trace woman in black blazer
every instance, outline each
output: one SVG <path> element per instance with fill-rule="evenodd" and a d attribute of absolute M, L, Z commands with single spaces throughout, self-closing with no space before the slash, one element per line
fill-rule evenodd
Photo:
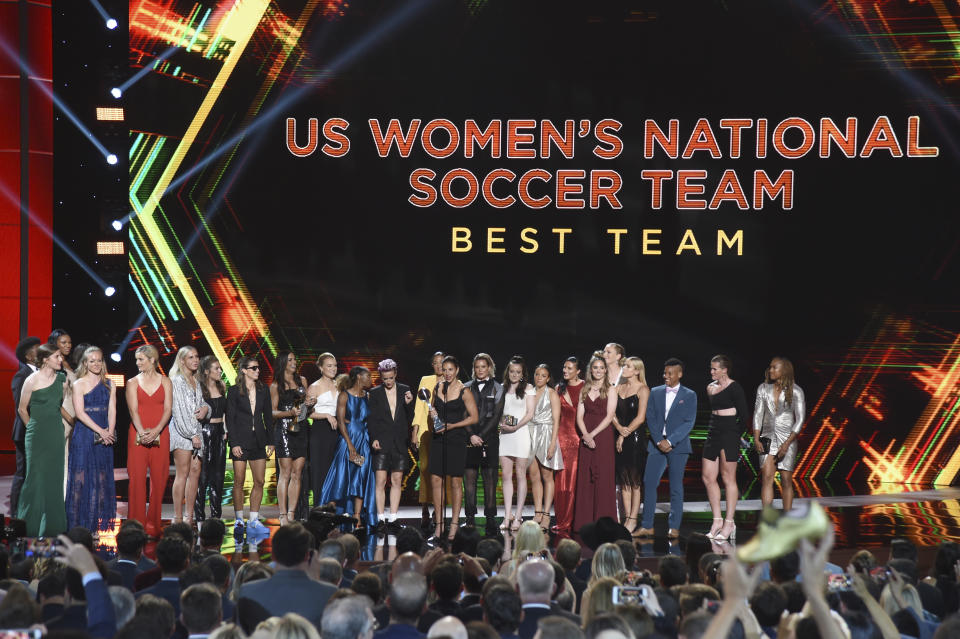
<path fill-rule="evenodd" d="M 237 540 L 242 539 L 245 534 L 259 535 L 270 531 L 259 521 L 259 509 L 262 499 L 267 458 L 273 453 L 274 425 L 269 390 L 259 379 L 260 367 L 256 357 L 244 356 L 238 363 L 237 368 L 239 372 L 237 382 L 228 392 L 226 410 L 228 435 L 234 471 L 234 484 L 233 497 L 236 516 L 234 535 Z M 244 519 L 243 498 L 246 467 L 249 462 L 253 478 L 253 486 L 250 497 L 250 518 L 245 528 Z"/>

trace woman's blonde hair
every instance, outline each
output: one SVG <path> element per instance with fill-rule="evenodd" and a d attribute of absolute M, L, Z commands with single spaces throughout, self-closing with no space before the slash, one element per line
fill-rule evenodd
<path fill-rule="evenodd" d="M 513 559 L 515 563 L 515 569 L 521 559 L 529 553 L 539 553 L 546 548 L 546 540 L 540 526 L 532 520 L 528 520 L 521 525 L 516 535 L 513 555 Z"/>
<path fill-rule="evenodd" d="M 156 369 L 159 363 L 159 354 L 157 349 L 152 344 L 145 344 L 140 346 L 136 349 L 135 354 L 142 354 L 148 359 L 153 361 L 155 369 Z"/>
<path fill-rule="evenodd" d="M 581 614 L 583 627 L 585 627 L 598 615 L 614 611 L 613 596 L 613 589 L 621 585 L 619 581 L 611 577 L 603 577 L 593 582 L 583 594 L 581 605 Z"/>
<path fill-rule="evenodd" d="M 334 359 L 336 362 L 336 357 L 332 353 L 328 352 L 323 352 L 317 357 L 316 364 L 317 366 L 322 367 L 324 364 L 325 360 L 330 359 Z"/>
<path fill-rule="evenodd" d="M 103 350 L 96 346 L 91 346 L 85 349 L 80 359 L 80 363 L 76 375 L 77 379 L 83 378 L 88 372 L 88 357 L 95 353 L 100 353 L 102 360 L 103 358 Z M 99 375 L 100 381 L 109 388 L 110 384 L 106 375 L 106 363 L 104 362 Z"/>
<path fill-rule="evenodd" d="M 641 358 L 634 356 L 629 356 L 624 361 L 625 363 L 629 362 L 637 371 L 637 377 L 643 387 L 648 385 L 645 377 L 645 366 L 643 361 Z"/>
<path fill-rule="evenodd" d="M 294 613 L 286 613 L 273 628 L 273 635 L 274 639 L 320 639 L 320 635 L 313 624 L 301 615 Z"/>
<path fill-rule="evenodd" d="M 612 543 L 604 543 L 599 546 L 595 552 L 592 560 L 591 569 L 591 584 L 602 578 L 610 577 L 618 580 L 621 579 L 626 572 L 626 568 L 622 553 L 617 545 Z"/>
<path fill-rule="evenodd" d="M 169 376 L 171 380 L 183 376 L 183 361 L 190 352 L 197 353 L 197 349 L 194 347 L 189 345 L 185 345 L 178 350 L 173 364 L 169 372 Z"/>
<path fill-rule="evenodd" d="M 595 351 L 589 361 L 586 374 L 586 380 L 581 391 L 581 401 L 587 398 L 595 380 L 593 379 L 592 367 L 595 362 L 600 362 L 604 367 L 604 376 L 600 386 L 600 399 L 606 399 L 608 395 L 609 385 L 606 381 L 607 366 L 601 351 Z"/>
<path fill-rule="evenodd" d="M 903 587 L 902 596 L 905 604 L 914 611 L 917 616 L 923 618 L 923 607 L 918 592 L 914 586 L 908 584 Z M 881 593 L 879 602 L 886 612 L 891 616 L 902 609 L 892 594 L 890 589 L 890 585 L 886 584 Z"/>
<path fill-rule="evenodd" d="M 239 592 L 242 585 L 249 582 L 271 577 L 274 573 L 273 569 L 267 564 L 257 561 L 250 561 L 244 563 L 237 569 L 228 598 L 235 603 L 239 600 Z"/>
<path fill-rule="evenodd" d="M 247 635 L 239 625 L 232 623 L 228 623 L 219 627 L 209 635 L 209 639 L 247 639 Z"/>

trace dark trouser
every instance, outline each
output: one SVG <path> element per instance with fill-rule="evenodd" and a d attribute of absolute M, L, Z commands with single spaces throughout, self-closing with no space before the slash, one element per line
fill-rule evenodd
<path fill-rule="evenodd" d="M 478 475 L 482 476 L 484 491 L 484 515 L 488 528 L 496 524 L 497 509 L 496 494 L 499 475 L 499 464 L 498 449 L 492 446 L 486 446 L 487 457 L 482 456 L 482 448 L 468 448 L 467 455 L 467 462 L 464 474 L 464 500 L 466 517 L 468 525 L 473 525 L 477 510 L 477 497 Z"/>
<path fill-rule="evenodd" d="M 11 487 L 10 500 L 10 517 L 17 517 L 19 498 L 22 487 L 25 479 L 26 469 L 26 464 L 25 443 L 22 441 L 14 441 L 16 454 L 16 468 Z"/>
<path fill-rule="evenodd" d="M 309 482 L 302 483 L 313 493 L 313 506 L 318 507 L 323 485 L 332 463 L 339 441 L 339 431 L 331 430 L 328 420 L 327 419 L 313 420 L 308 432 L 308 470 Z M 300 502 L 308 503 L 302 496 Z"/>
<path fill-rule="evenodd" d="M 198 494 L 195 503 L 195 521 L 201 521 L 205 519 L 204 505 L 209 491 L 210 511 L 211 518 L 221 519 L 222 512 L 222 505 L 224 476 L 226 456 L 226 443 L 223 437 L 224 432 L 223 423 L 205 424 L 202 429 L 203 451 L 201 469 L 198 484 Z"/>

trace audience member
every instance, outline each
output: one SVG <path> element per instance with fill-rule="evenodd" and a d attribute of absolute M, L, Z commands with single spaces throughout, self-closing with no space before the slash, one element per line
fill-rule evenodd
<path fill-rule="evenodd" d="M 210 572 L 213 579 L 212 583 L 221 593 L 221 606 L 224 619 L 232 619 L 234 614 L 234 604 L 228 595 L 231 586 L 232 568 L 228 560 L 223 555 L 217 554 L 208 556 L 202 563 Z"/>
<path fill-rule="evenodd" d="M 457 617 L 462 611 L 458 601 L 463 585 L 463 577 L 464 571 L 460 564 L 451 559 L 441 561 L 434 566 L 429 575 L 430 589 L 435 595 L 436 599 L 421 616 L 418 625 L 418 630 L 426 633 L 434 623 L 442 617 L 451 616 Z"/>
<path fill-rule="evenodd" d="M 661 587 L 667 588 L 688 583 L 688 572 L 686 563 L 679 557 L 672 555 L 666 555 L 660 559 L 658 566 Z"/>
<path fill-rule="evenodd" d="M 555 559 L 564 568 L 567 580 L 569 581 L 576 595 L 576 601 L 575 610 L 579 610 L 581 599 L 587 585 L 585 581 L 575 574 L 577 567 L 580 563 L 582 550 L 580 545 L 571 539 L 563 539 L 557 546 Z"/>
<path fill-rule="evenodd" d="M 602 577 L 593 581 L 585 592 L 581 608 L 582 624 L 584 628 L 598 615 L 612 611 L 614 607 L 613 598 L 613 590 L 621 584 L 613 577 Z"/>
<path fill-rule="evenodd" d="M 136 603 L 131 591 L 124 586 L 109 586 L 109 593 L 113 607 L 117 627 L 120 628 L 127 624 L 134 617 L 136 610 Z"/>
<path fill-rule="evenodd" d="M 180 604 L 181 611 L 179 619 L 188 632 L 190 639 L 206 637 L 222 623 L 222 593 L 211 583 L 198 583 L 188 587 L 182 592 Z"/>
<path fill-rule="evenodd" d="M 584 639 L 584 635 L 578 624 L 568 619 L 556 616 L 549 616 L 540 619 L 537 623 L 537 630 L 535 634 L 535 639 Z"/>
<path fill-rule="evenodd" d="M 517 632 L 524 614 L 521 599 L 515 589 L 508 586 L 496 586 L 486 593 L 483 598 L 483 620 L 493 628 L 501 639 L 514 639 L 518 637 Z"/>
<path fill-rule="evenodd" d="M 149 594 L 137 597 L 134 618 L 128 625 L 143 621 L 147 627 L 159 628 L 163 637 L 168 638 L 172 636 L 176 625 L 177 614 L 168 600 Z"/>
<path fill-rule="evenodd" d="M 179 614 L 181 588 L 179 578 L 188 567 L 190 558 L 190 548 L 180 535 L 170 535 L 161 539 L 156 548 L 157 559 L 161 574 L 160 580 L 154 585 L 137 592 L 137 598 L 147 594 L 159 597 L 169 602 L 178 616 Z"/>
<path fill-rule="evenodd" d="M 361 596 L 353 595 L 332 601 L 323 616 L 321 631 L 322 639 L 371 639 L 376 629 L 376 621 L 372 613 L 372 609 L 367 598 Z"/>
<path fill-rule="evenodd" d="M 329 557 L 324 557 L 315 562 L 315 568 L 314 577 L 318 580 L 336 587 L 340 587 L 343 582 L 343 567 L 336 559 Z"/>
<path fill-rule="evenodd" d="M 147 536 L 142 526 L 135 520 L 127 520 L 121 527 L 116 536 L 117 550 L 117 557 L 108 563 L 108 567 L 121 575 L 122 584 L 133 592 L 136 575 L 147 570 L 153 569 L 157 564 L 142 554 L 147 541 Z"/>
<path fill-rule="evenodd" d="M 532 639 L 537 629 L 537 622 L 543 617 L 558 614 L 551 609 L 551 603 L 555 586 L 554 571 L 551 565 L 544 561 L 533 560 L 522 562 L 517 571 L 517 588 L 523 605 L 523 619 L 517 633 L 522 639 Z M 559 614 L 579 624 L 579 618 L 569 613 L 563 613 Z"/>
<path fill-rule="evenodd" d="M 345 555 L 345 561 L 342 573 L 342 580 L 339 587 L 345 588 L 349 588 L 358 573 L 357 567 L 360 557 L 360 544 L 358 538 L 351 534 L 343 534 L 338 539 L 344 547 Z"/>
<path fill-rule="evenodd" d="M 451 639 L 468 639 L 467 629 L 463 623 L 456 617 L 450 616 L 440 617 L 431 627 L 427 635 L 427 639 L 438 639 L 442 638 Z"/>
<path fill-rule="evenodd" d="M 386 604 L 390 617 L 389 625 L 380 630 L 376 635 L 377 639 L 421 639 L 425 636 L 416 628 L 420 615 L 425 612 L 428 589 L 425 576 L 414 572 L 405 572 L 392 578 L 386 600 Z"/>

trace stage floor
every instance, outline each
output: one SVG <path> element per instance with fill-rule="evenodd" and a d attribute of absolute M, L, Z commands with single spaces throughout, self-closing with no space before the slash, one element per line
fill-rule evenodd
<path fill-rule="evenodd" d="M 892 539 L 898 537 L 908 538 L 919 547 L 933 548 L 943 541 L 960 541 L 960 487 L 926 487 L 888 484 L 874 487 L 864 487 L 859 492 L 849 484 L 838 485 L 799 486 L 797 504 L 814 497 L 827 509 L 836 529 L 836 550 L 852 552 L 860 548 L 878 549 L 882 553 Z M 657 557 L 666 554 L 683 554 L 687 539 L 691 533 L 708 531 L 712 522 L 711 513 L 700 483 L 688 478 L 680 540 L 671 542 L 666 539 L 668 502 L 658 502 L 655 526 L 657 537 L 637 544 L 641 557 Z M 746 543 L 755 532 L 761 507 L 759 499 L 749 497 L 757 492 L 747 490 L 748 498 L 738 501 L 736 510 L 737 542 Z M 364 559 L 372 559 L 391 543 L 393 539 L 370 537 L 365 544 Z M 406 525 L 419 525 L 421 510 L 418 505 L 407 505 L 400 508 L 400 522 Z M 0 509 L 9 512 L 9 495 L 12 477 L 4 476 L 0 478 Z M 277 526 L 278 506 L 263 505 L 260 514 L 270 528 Z M 234 519 L 233 506 L 224 505 L 222 517 L 230 526 Z M 127 517 L 127 502 L 118 500 L 118 518 L 123 519 Z M 173 516 L 173 504 L 164 503 L 162 511 L 165 521 Z M 127 482 L 126 469 L 116 469 L 115 477 L 116 482 Z M 234 553 L 232 537 L 228 539 L 223 552 Z M 717 544 L 716 551 L 729 552 L 732 544 Z M 529 519 L 534 514 L 532 505 L 527 505 L 522 513 Z M 101 540 L 109 547 L 112 543 L 111 535 L 104 535 Z M 264 542 L 257 553 L 268 549 L 270 542 Z M 660 497 L 667 498 L 665 483 Z M 773 502 L 777 508 L 781 505 L 778 499 Z M 451 514 L 448 506 L 446 517 L 448 521 Z M 498 514 L 503 517 L 502 506 Z"/>

